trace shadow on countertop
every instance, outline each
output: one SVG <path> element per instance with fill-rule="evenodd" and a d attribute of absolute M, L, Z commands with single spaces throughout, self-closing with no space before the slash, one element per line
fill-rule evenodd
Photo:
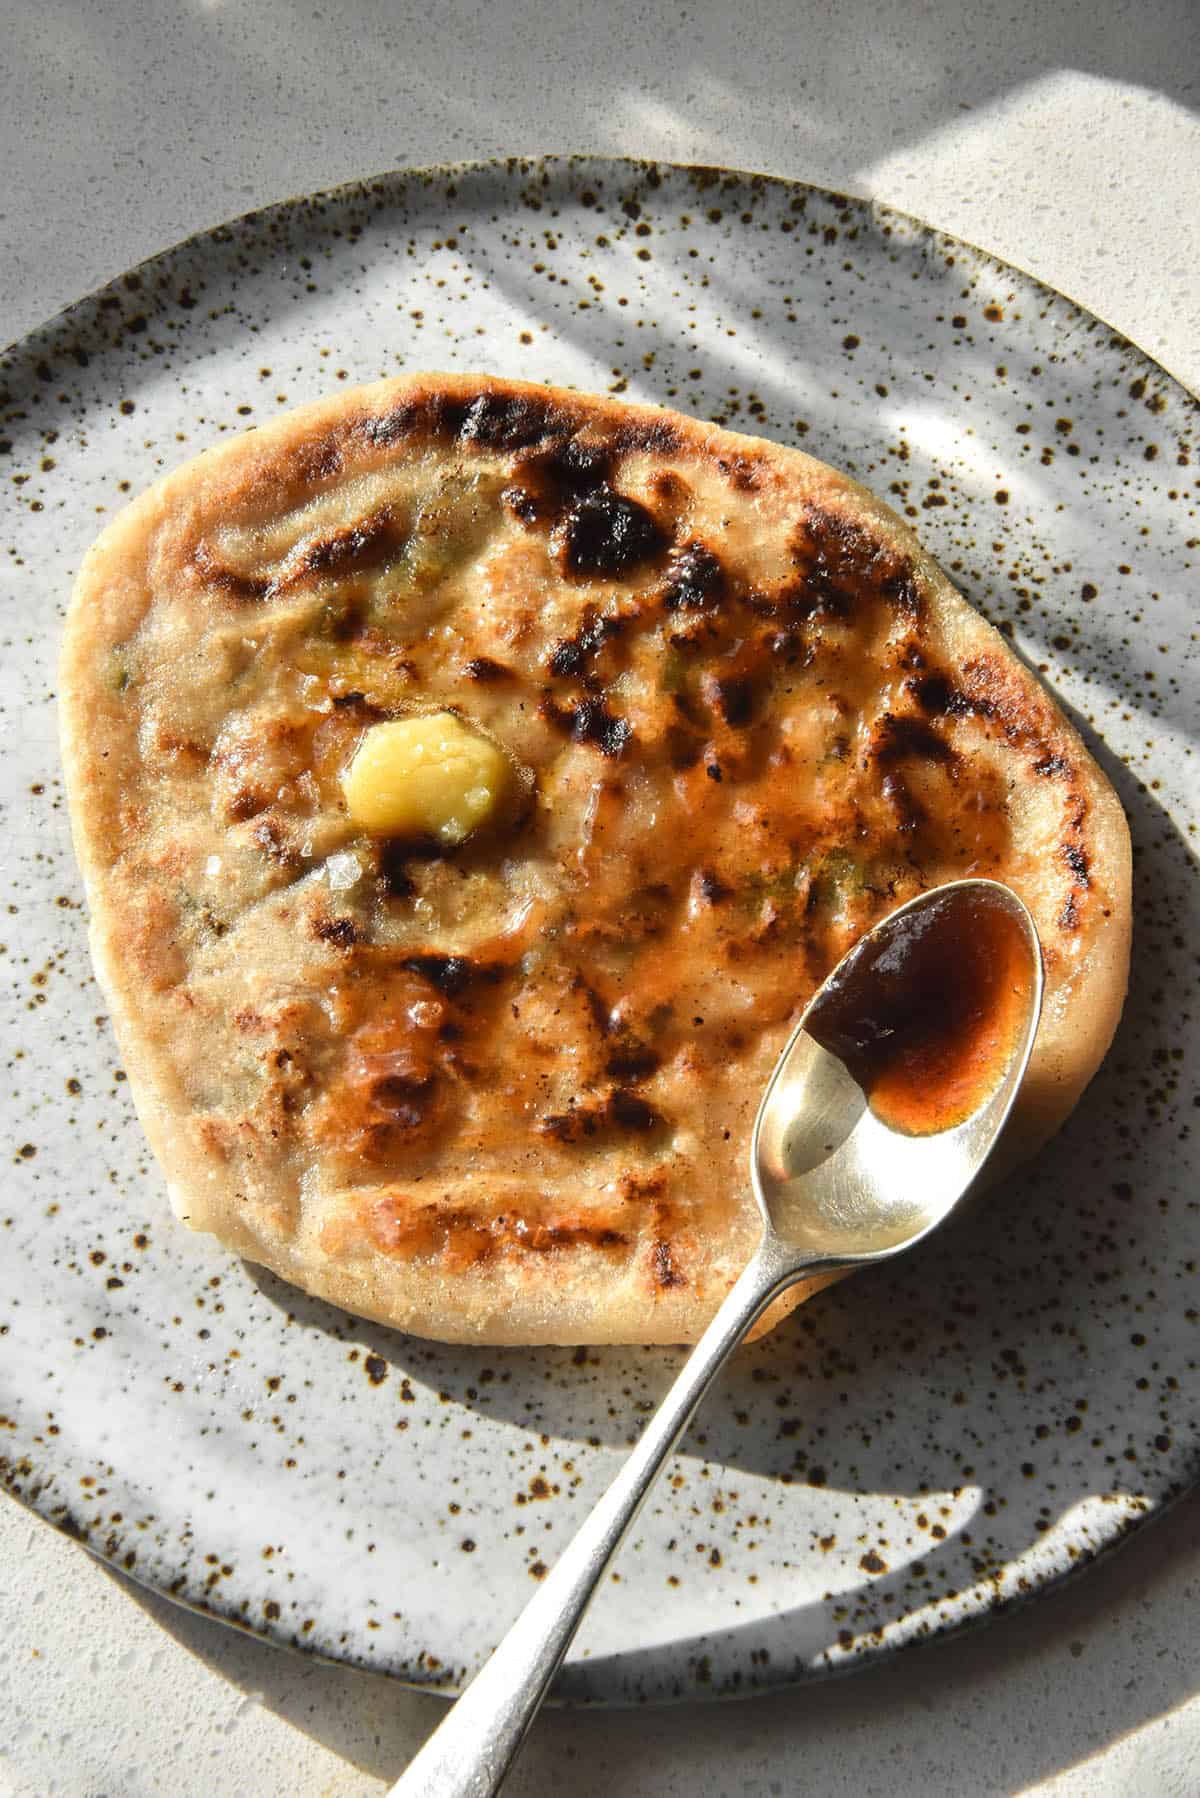
<path fill-rule="evenodd" d="M 723 1769 L 722 1791 L 780 1796 L 802 1787 L 828 1798 L 920 1798 L 945 1789 L 951 1767 L 975 1766 L 969 1790 L 978 1798 L 999 1798 L 1081 1765 L 1193 1697 L 1199 1673 L 1194 1620 L 1200 1589 L 1200 1494 L 1193 1493 L 1085 1576 L 1015 1612 L 952 1640 L 933 1642 L 839 1681 L 729 1703 L 685 1706 L 647 1712 L 545 1711 L 505 1790 L 514 1798 L 533 1798 L 569 1788 L 579 1798 L 715 1798 L 714 1767 Z M 234 1686 L 374 1780 L 394 1780 L 444 1713 L 444 1701 L 381 1677 L 302 1658 L 173 1605 L 108 1569 L 112 1580 L 177 1641 Z"/>
<path fill-rule="evenodd" d="M 419 166 L 467 157 L 575 149 L 772 169 L 851 189 L 878 163 L 1056 73 L 1069 71 L 1162 94 L 1185 110 L 1198 106 L 1191 0 L 1150 0 L 1140 8 L 1075 0 L 1037 9 L 967 8 L 953 0 L 881 8 L 874 0 L 847 0 L 832 14 L 815 0 L 761 0 L 735 11 L 708 0 L 680 9 L 651 9 L 633 0 L 551 17 L 537 0 L 517 0 L 487 13 L 363 0 L 350 22 L 340 7 L 298 9 L 290 0 L 262 0 L 252 8 L 210 0 L 173 10 L 167 28 L 153 30 L 138 0 L 100 0 L 85 9 L 64 0 L 34 5 L 6 6 L 6 50 L 14 78 L 7 130 L 54 179 L 15 186 L 0 227 L 0 339 L 29 330 L 55 308 L 169 243 L 261 204 L 402 165 Z"/>

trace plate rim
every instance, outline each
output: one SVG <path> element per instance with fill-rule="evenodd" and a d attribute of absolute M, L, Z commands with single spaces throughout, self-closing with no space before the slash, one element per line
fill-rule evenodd
<path fill-rule="evenodd" d="M 66 324 L 77 310 L 108 295 L 132 274 L 141 275 L 168 258 L 237 227 L 304 204 L 339 201 L 354 193 L 367 193 L 375 183 L 406 179 L 464 178 L 492 171 L 513 171 L 522 166 L 570 169 L 585 164 L 606 164 L 644 173 L 663 170 L 688 174 L 706 173 L 810 193 L 832 201 L 849 202 L 902 221 L 923 234 L 940 237 L 1003 269 L 1011 271 L 1103 326 L 1113 337 L 1146 362 L 1198 406 L 1200 394 L 1127 333 L 1090 306 L 1013 260 L 875 195 L 741 166 L 584 152 L 549 151 L 542 153 L 470 158 L 447 162 L 395 165 L 317 189 L 298 192 L 246 209 L 175 239 L 84 292 L 17 337 L 0 344 L 0 363 L 17 353 L 33 339 Z"/>

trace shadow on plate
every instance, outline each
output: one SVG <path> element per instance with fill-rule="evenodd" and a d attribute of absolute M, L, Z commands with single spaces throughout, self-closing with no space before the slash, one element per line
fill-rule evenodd
<path fill-rule="evenodd" d="M 1194 1696 L 1192 1624 L 1200 1498 L 1194 1493 L 1117 1555 L 1033 1605 L 952 1640 L 935 1642 L 822 1688 L 762 1695 L 735 1707 L 698 1704 L 657 1714 L 652 1728 L 607 1713 L 543 1711 L 507 1787 L 513 1798 L 534 1798 L 569 1785 L 582 1798 L 699 1789 L 710 1766 L 737 1764 L 754 1790 L 783 1789 L 802 1766 L 808 1781 L 827 1778 L 829 1789 L 877 1791 L 884 1767 L 891 1798 L 927 1798 L 932 1772 L 960 1740 L 997 1743 L 996 1754 L 980 1761 L 973 1792 L 1004 1795 L 1081 1764 Z M 376 1675 L 301 1657 L 181 1608 L 108 1569 L 109 1577 L 182 1647 L 247 1696 L 372 1779 L 393 1780 L 444 1714 L 444 1702 Z M 1144 1632 L 1151 1621 L 1156 1629 L 1153 1650 Z"/>
<path fill-rule="evenodd" d="M 775 1572 L 769 1603 L 743 1595 L 766 1684 L 811 1669 L 814 1639 L 870 1655 L 914 1610 L 952 1618 L 958 1595 L 981 1583 L 999 1594 L 1004 1572 L 1066 1518 L 1070 1559 L 1080 1559 L 1185 1488 L 1198 1471 L 1190 1417 L 1185 1270 L 1176 1236 L 1184 1203 L 1159 1176 L 1152 1203 L 1141 1201 L 1145 1171 L 1175 1162 L 1179 1120 L 1162 1090 L 1163 988 L 1174 944 L 1200 935 L 1200 893 L 1186 845 L 1149 793 L 1119 765 L 1109 765 L 1131 819 L 1136 849 L 1138 930 L 1127 1008 L 1110 1057 L 1064 1132 L 1027 1170 L 980 1197 L 914 1257 L 856 1277 L 808 1302 L 769 1337 L 738 1352 L 685 1439 L 677 1466 L 692 1490 L 677 1498 L 664 1480 L 650 1500 L 650 1512 L 687 1521 L 699 1484 L 729 1512 L 712 1529 L 725 1557 L 751 1571 L 757 1494 L 807 1486 L 787 1507 L 790 1520 L 811 1516 L 792 1543 L 766 1542 L 773 1560 L 850 1552 L 862 1570 L 853 1585 L 800 1612 L 786 1604 L 787 1572 Z M 310 1299 L 262 1269 L 248 1269 L 265 1297 L 310 1329 L 376 1357 L 393 1389 L 401 1382 L 557 1446 L 625 1447 L 670 1383 L 683 1351 L 648 1349 L 474 1349 L 420 1342 Z M 860 1496 L 891 1510 L 892 1522 L 857 1549 L 845 1540 Z M 659 1651 L 622 1655 L 619 1685 L 632 1698 Z M 679 1697 L 706 1681 L 704 1643 L 696 1640 L 675 1683 Z M 568 1669 L 566 1690 L 592 1696 L 608 1677 L 597 1662 Z M 1072 1513 L 1103 1500 L 1105 1521 Z M 694 1589 L 698 1570 L 679 1561 L 678 1572 Z M 573 1520 L 584 1510 L 579 1496 L 563 1498 Z"/>
<path fill-rule="evenodd" d="M 786 1580 L 747 1632 L 747 1646 L 776 1658 L 816 1624 L 831 1643 L 843 1628 L 869 1652 L 878 1632 L 923 1606 L 942 1606 L 1027 1555 L 1084 1501 L 1108 1500 L 1121 1530 L 1195 1477 L 1195 1426 L 1183 1315 L 1190 1286 L 1175 1013 L 1200 927 L 1200 899 L 1190 847 L 1146 783 L 1097 749 L 1117 784 L 1135 832 L 1137 934 L 1129 1003 L 1113 1050 L 1068 1127 L 1032 1166 L 966 1211 L 912 1260 L 859 1277 L 811 1302 L 769 1338 L 740 1353 L 684 1444 L 679 1468 L 720 1488 L 812 1494 L 788 1507 L 797 1538 L 771 1557 L 821 1555 L 823 1534 L 854 1527 L 854 1499 L 892 1500 L 896 1539 L 863 1541 L 858 1582 L 821 1606 L 787 1608 Z M 1184 429 L 1182 394 L 1143 363 L 1067 302 L 1023 288 L 1058 317 L 1070 354 L 1048 381 L 1042 355 L 1010 331 L 1000 349 L 984 314 L 985 289 L 1008 275 L 985 258 L 940 256 L 924 234 L 887 236 L 870 211 L 815 194 L 808 223 L 820 223 L 812 268 L 837 279 L 856 233 L 899 269 L 887 307 L 877 294 L 868 328 L 818 301 L 797 308 L 795 332 L 755 351 L 746 294 L 715 269 L 704 292 L 711 323 L 724 307 L 746 327 L 740 344 L 684 342 L 663 314 L 651 389 L 658 397 L 787 437 L 806 423 L 804 442 L 915 511 L 922 533 L 963 589 L 1053 661 L 1069 656 L 1105 703 L 1118 693 L 1149 728 L 1191 725 L 1168 657 L 1144 687 L 1132 661 L 1151 655 L 1141 631 L 1133 648 L 1096 614 L 1062 544 L 1097 495 L 1120 509 L 1122 484 L 1153 442 L 1164 446 L 1161 504 L 1122 514 L 1131 568 L 1139 568 L 1141 523 L 1152 513 L 1156 545 L 1175 521 L 1166 493 L 1172 434 Z M 393 1402 L 403 1379 L 431 1404 L 443 1393 L 464 1410 L 556 1443 L 622 1448 L 665 1390 L 681 1356 L 663 1350 L 475 1350 L 420 1343 L 337 1312 L 256 1271 L 262 1294 L 312 1332 L 359 1347 L 383 1364 L 379 1403 Z M 525 256 L 504 257 L 495 244 L 462 255 L 515 315 L 548 318 L 562 343 L 604 369 L 628 360 L 615 308 L 578 312 L 573 288 L 552 291 Z M 396 220 L 384 182 L 378 204 L 362 193 L 230 231 L 231 270 L 252 230 L 264 248 L 290 252 L 305 235 L 328 239 L 349 220 L 386 231 Z M 237 275 L 242 306 L 204 323 L 204 354 L 238 343 L 255 305 L 274 321 L 307 304 L 303 287 L 283 297 L 267 258 Z M 58 349 L 130 359 L 132 341 L 98 298 L 58 332 Z M 203 245 L 164 259 L 154 291 L 122 304 L 171 315 L 182 276 L 206 266 Z M 966 396 L 987 386 L 993 442 L 965 469 Z M 661 191 L 636 167 L 616 173 L 647 208 L 677 206 L 691 178 L 671 176 Z M 732 214 L 785 202 L 785 192 L 741 181 L 721 193 Z M 885 390 L 869 414 L 841 405 L 838 386 L 861 386 L 868 366 Z M 464 206 L 506 189 L 504 171 L 483 169 L 465 178 Z M 1153 579 L 1128 575 L 1129 611 L 1153 613 Z M 340 240 L 320 280 L 340 279 L 339 255 L 362 260 L 370 244 Z M 691 1644 L 681 1690 L 703 1689 L 703 1647 Z M 1019 508 L 994 492 L 997 465 L 1022 483 Z M 742 1556 L 728 1500 L 720 1533 L 727 1561 Z M 628 1656 L 619 1678 L 631 1694 L 650 1650 Z M 846 241 L 823 249 L 842 209 L 848 212 Z M 1056 407 L 1071 384 L 1092 415 Z M 602 1668 L 581 1663 L 580 1690 L 595 1686 Z M 666 1513 L 673 1498 L 662 1486 L 651 1504 Z M 559 172 L 572 195 L 587 177 Z M 577 1516 L 587 1493 L 561 1505 Z M 848 321 L 860 343 L 843 348 Z M 187 340 L 171 345 L 186 366 Z"/>

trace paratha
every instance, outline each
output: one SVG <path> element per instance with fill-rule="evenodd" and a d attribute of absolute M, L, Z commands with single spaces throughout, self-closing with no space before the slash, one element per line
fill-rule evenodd
<path fill-rule="evenodd" d="M 901 519 L 851 479 L 798 452 L 654 408 L 480 376 L 424 375 L 339 393 L 219 446 L 162 479 L 111 522 L 81 567 L 60 671 L 64 748 L 73 825 L 91 907 L 93 952 L 141 1117 L 183 1221 L 337 1305 L 428 1337 L 492 1343 L 693 1340 L 748 1259 L 756 1231 L 745 1162 L 754 1109 L 779 1049 L 817 982 L 863 929 L 912 893 L 971 871 L 1009 881 L 1034 911 L 1048 971 L 1044 1022 L 1004 1152 L 1030 1153 L 1063 1121 L 1099 1063 L 1116 1025 L 1126 982 L 1130 920 L 1128 833 L 1119 803 L 1075 731 L 1000 635 L 968 607 Z M 435 714 L 499 749 L 509 772 L 501 802 L 457 840 L 360 828 L 347 806 L 347 769 L 380 724 Z"/>

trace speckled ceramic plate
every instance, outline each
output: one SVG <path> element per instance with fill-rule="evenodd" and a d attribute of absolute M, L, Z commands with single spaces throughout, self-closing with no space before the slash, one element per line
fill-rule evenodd
<path fill-rule="evenodd" d="M 90 966 L 58 772 L 53 683 L 63 606 L 82 550 L 127 494 L 218 437 L 338 385 L 421 367 L 481 368 L 661 401 L 802 446 L 854 473 L 906 511 L 969 597 L 1005 628 L 1079 720 L 1127 805 L 1135 840 L 1137 933 L 1130 1003 L 1112 1054 L 1066 1131 L 1034 1165 L 907 1262 L 837 1287 L 738 1358 L 656 1492 L 578 1639 L 561 1687 L 572 1698 L 617 1702 L 753 1689 L 830 1674 L 993 1611 L 1109 1547 L 1192 1481 L 1200 1461 L 1195 1105 L 1197 704 L 1195 402 L 1134 347 L 1062 297 L 977 251 L 879 207 L 756 177 L 605 161 L 547 161 L 398 175 L 270 209 L 172 250 L 74 308 L 3 358 L 3 880 L 3 1130 L 11 1161 L 0 1229 L 0 1465 L 7 1488 L 136 1578 L 274 1639 L 451 1689 L 481 1660 L 608 1478 L 679 1361 L 670 1351 L 471 1351 L 411 1341 L 313 1302 L 176 1225 L 135 1121 Z"/>

